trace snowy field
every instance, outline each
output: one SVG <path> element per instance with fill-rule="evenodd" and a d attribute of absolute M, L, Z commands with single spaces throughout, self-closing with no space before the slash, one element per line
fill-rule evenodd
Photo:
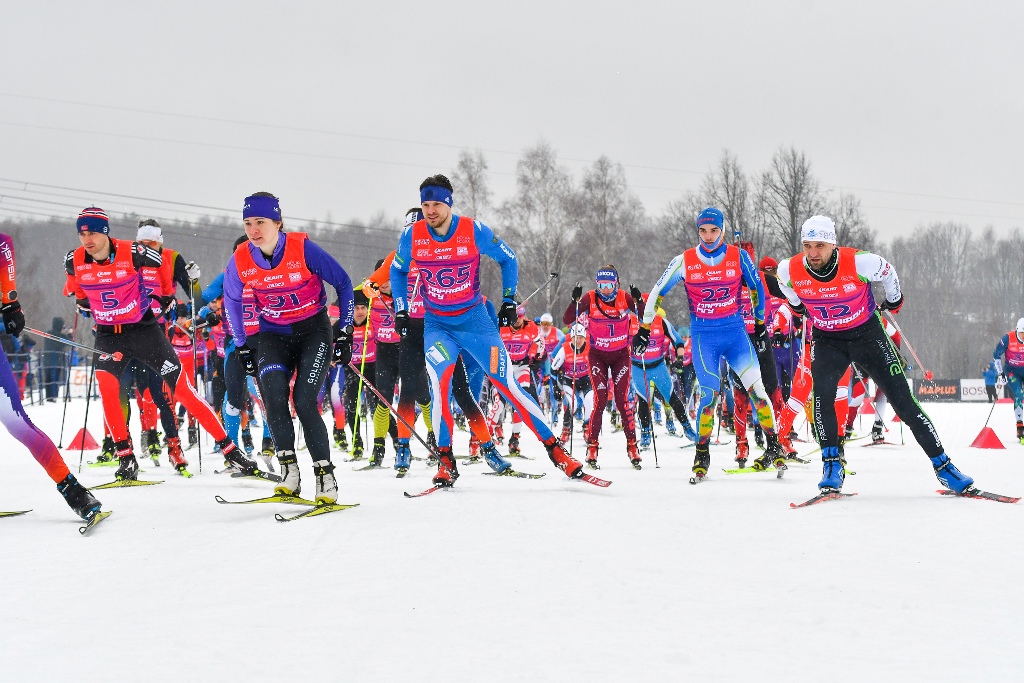
<path fill-rule="evenodd" d="M 34 509 L 31 514 L 0 520 L 0 681 L 335 681 L 1024 681 L 1023 506 L 941 497 L 928 461 L 906 431 L 907 446 L 846 449 L 853 475 L 843 488 L 858 497 L 794 510 L 788 504 L 815 495 L 821 464 L 792 465 L 782 481 L 769 474 L 728 475 L 733 445 L 713 447 L 709 482 L 688 486 L 693 450 L 658 430 L 659 470 L 647 451 L 642 472 L 628 466 L 622 433 L 605 438 L 599 475 L 614 481 L 608 490 L 568 481 L 555 470 L 532 435 L 524 438 L 524 451 L 537 459 L 513 461 L 518 470 L 549 473 L 542 481 L 483 477 L 484 465 L 464 466 L 456 489 L 409 501 L 401 493 L 427 489 L 432 472 L 420 461 L 403 481 L 390 470 L 356 473 L 336 455 L 341 502 L 359 502 L 355 509 L 282 525 L 272 515 L 300 511 L 290 506 L 222 506 L 213 496 L 237 500 L 269 495 L 270 486 L 213 474 L 222 462 L 206 454 L 202 474 L 185 481 L 143 460 L 144 478 L 167 479 L 162 486 L 97 491 L 112 516 L 88 537 L 29 452 L 3 433 L 0 510 Z M 1024 448 L 1013 439 L 1012 405 L 998 405 L 991 422 L 1008 450 L 969 449 L 989 410 L 988 404 L 931 404 L 926 406 L 956 464 L 986 490 L 1024 494 Z M 61 404 L 28 408 L 34 420 L 57 439 Z M 82 468 L 86 486 L 111 480 L 112 469 Z M 65 443 L 82 423 L 83 403 L 71 404 Z M 306 484 L 312 484 L 308 453 L 301 453 Z M 93 410 L 90 431 L 100 437 L 100 414 Z M 464 454 L 468 435 L 458 432 L 456 444 Z M 65 458 L 77 470 L 78 452 Z M 198 471 L 195 450 L 186 454 Z M 900 441 L 898 424 L 888 437 Z"/>

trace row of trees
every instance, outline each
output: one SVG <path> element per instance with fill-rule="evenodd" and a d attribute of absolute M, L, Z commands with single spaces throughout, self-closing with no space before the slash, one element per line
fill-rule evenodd
<path fill-rule="evenodd" d="M 575 281 L 591 287 L 596 270 L 609 262 L 616 267 L 624 284 L 635 283 L 645 290 L 656 281 L 672 257 L 695 244 L 694 216 L 705 206 L 718 206 L 726 215 L 726 228 L 754 243 L 758 258 L 767 254 L 782 258 L 800 252 L 800 227 L 809 215 L 826 214 L 836 219 L 840 244 L 881 251 L 898 268 L 908 304 L 899 318 L 909 341 L 935 376 L 974 376 L 997 339 L 1021 313 L 1021 294 L 1024 290 L 1024 239 L 1018 231 L 998 240 L 990 229 L 975 237 L 965 224 L 937 224 L 921 229 L 914 237 L 895 240 L 888 248 L 878 244 L 855 195 L 826 191 L 803 152 L 781 147 L 762 172 L 746 173 L 736 156 L 726 150 L 696 188 L 670 203 L 660 215 L 650 215 L 628 185 L 623 167 L 603 156 L 575 177 L 559 160 L 553 148 L 543 142 L 525 150 L 517 166 L 515 194 L 499 202 L 490 187 L 487 160 L 481 152 L 463 152 L 449 176 L 455 188 L 456 212 L 486 222 L 516 250 L 520 263 L 520 292 L 524 296 L 541 287 L 528 309 L 531 316 L 549 310 L 559 319 Z M 0 223 L 0 231 L 14 235 L 18 251 L 19 287 L 28 305 L 31 326 L 48 326 L 49 314 L 69 318 L 74 306 L 61 295 L 64 278 L 59 264 L 67 250 L 78 245 L 66 218 L 8 219 Z M 331 222 L 287 226 L 308 232 L 342 262 L 356 280 L 370 273 L 375 263 L 395 247 L 401 219 L 381 213 L 367 221 Z M 206 217 L 190 222 L 157 217 L 162 223 L 166 244 L 200 263 L 206 282 L 224 267 L 235 239 L 243 233 L 236 217 Z M 111 216 L 112 236 L 133 238 L 140 215 Z M 482 284 L 486 294 L 500 294 L 500 271 L 485 258 Z M 665 300 L 670 318 L 686 323 L 686 299 L 681 291 Z M 560 276 L 543 288 L 553 272 Z"/>

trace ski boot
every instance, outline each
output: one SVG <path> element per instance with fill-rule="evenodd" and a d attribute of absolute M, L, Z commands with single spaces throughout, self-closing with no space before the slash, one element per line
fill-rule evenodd
<path fill-rule="evenodd" d="M 451 447 L 438 447 L 436 450 L 438 457 L 438 471 L 431 481 L 436 487 L 443 488 L 448 488 L 452 486 L 459 476 L 454 458 L 452 452 Z"/>
<path fill-rule="evenodd" d="M 455 427 L 461 431 L 467 431 L 467 427 L 465 415 L 461 412 L 457 412 L 453 417 Z"/>
<path fill-rule="evenodd" d="M 269 472 L 275 472 L 275 470 L 272 459 L 275 454 L 275 447 L 272 438 L 268 437 L 263 437 L 261 450 L 259 454 L 258 454 L 261 460 L 267 468 Z"/>
<path fill-rule="evenodd" d="M 431 430 L 432 431 L 428 431 L 426 442 L 428 451 L 436 451 L 438 447 L 435 432 Z"/>
<path fill-rule="evenodd" d="M 256 463 L 245 456 L 229 437 L 226 437 L 216 443 L 218 450 L 224 455 L 226 464 L 228 461 L 241 473 L 248 476 L 255 474 L 258 470 Z"/>
<path fill-rule="evenodd" d="M 583 477 L 584 473 L 582 464 L 572 457 L 557 440 L 552 439 L 550 443 L 545 443 L 549 458 L 557 468 L 561 469 L 565 473 L 567 477 L 575 479 Z M 596 458 L 596 442 L 594 445 L 594 454 Z M 596 459 L 594 465 L 596 469 Z"/>
<path fill-rule="evenodd" d="M 570 441 L 572 427 L 571 423 L 563 423 L 563 428 L 560 437 L 560 441 L 564 443 Z"/>
<path fill-rule="evenodd" d="M 358 433 L 354 435 L 352 442 L 352 459 L 357 460 L 362 459 L 364 452 L 364 446 L 361 435 Z"/>
<path fill-rule="evenodd" d="M 613 409 L 611 412 L 610 420 L 612 427 L 612 434 L 623 430 L 623 428 L 620 421 L 620 417 L 618 411 Z"/>
<path fill-rule="evenodd" d="M 765 447 L 765 442 L 764 433 L 762 429 L 757 425 L 754 430 L 754 438 L 756 447 L 757 447 L 763 450 Z"/>
<path fill-rule="evenodd" d="M 504 442 L 503 424 L 499 422 L 500 423 L 495 424 L 492 433 L 493 439 L 496 445 L 502 445 Z"/>
<path fill-rule="evenodd" d="M 872 424 L 871 439 L 873 444 L 883 443 L 885 439 L 883 429 L 884 431 L 884 425 L 881 421 L 877 420 Z"/>
<path fill-rule="evenodd" d="M 187 449 L 191 449 L 198 445 L 198 426 L 190 424 L 187 429 L 188 440 L 188 444 Z"/>
<path fill-rule="evenodd" d="M 370 458 L 370 465 L 374 467 L 381 467 L 385 453 L 385 438 L 381 437 L 382 438 L 375 438 Z"/>
<path fill-rule="evenodd" d="M 134 454 L 130 440 L 121 441 L 116 444 L 116 455 L 119 459 L 119 466 L 115 473 L 115 479 L 120 480 L 137 480 L 138 476 L 139 466 Z"/>
<path fill-rule="evenodd" d="M 317 505 L 330 504 L 336 503 L 338 496 L 338 488 L 334 473 L 335 466 L 328 460 L 322 460 L 313 462 L 315 481 L 315 488 L 316 494 L 314 499 Z"/>
<path fill-rule="evenodd" d="M 656 401 L 652 404 L 652 408 L 653 418 L 654 424 L 661 425 L 662 423 L 662 411 L 661 407 L 660 402 Z"/>
<path fill-rule="evenodd" d="M 596 470 L 600 469 L 597 460 L 599 445 L 598 441 L 594 440 L 595 441 L 588 441 L 587 444 L 586 465 L 590 468 Z"/>
<path fill-rule="evenodd" d="M 191 476 L 187 471 L 188 463 L 183 455 L 180 443 L 180 438 L 173 437 L 168 439 L 168 453 L 169 461 L 177 472 L 183 476 Z"/>
<path fill-rule="evenodd" d="M 499 474 L 511 469 L 512 465 L 502 457 L 492 441 L 485 444 L 478 446 L 478 452 L 482 452 L 483 458 L 487 465 L 495 472 Z"/>
<path fill-rule="evenodd" d="M 1016 429 L 1017 437 L 1020 443 L 1024 445 L 1024 423 L 1018 422 L 1016 425 Z"/>
<path fill-rule="evenodd" d="M 412 454 L 409 444 L 409 439 L 405 438 L 399 438 L 396 450 L 394 469 L 401 474 L 407 473 L 411 463 Z"/>
<path fill-rule="evenodd" d="M 145 439 L 146 449 L 150 458 L 152 459 L 154 466 L 160 466 L 160 458 L 162 452 L 159 435 L 156 429 L 151 429 L 144 432 L 143 436 Z"/>
<path fill-rule="evenodd" d="M 475 434 L 471 433 L 469 443 L 469 457 L 467 460 L 467 464 L 476 464 L 480 462 L 481 449 L 481 445 Z M 488 442 L 489 446 L 493 448 L 493 442 Z"/>
<path fill-rule="evenodd" d="M 102 443 L 101 453 L 97 457 L 97 463 L 110 463 L 114 461 L 115 457 L 115 444 L 110 436 L 105 436 Z"/>
<path fill-rule="evenodd" d="M 745 468 L 749 455 L 749 445 L 747 441 L 737 441 L 735 451 L 735 460 L 739 469 Z"/>
<path fill-rule="evenodd" d="M 652 436 L 652 428 L 648 427 L 641 427 L 641 437 L 639 446 L 639 450 L 646 451 L 651 448 Z"/>
<path fill-rule="evenodd" d="M 778 439 L 780 446 L 787 457 L 789 459 L 798 454 L 792 443 L 789 434 L 786 435 L 779 435 Z"/>
<path fill-rule="evenodd" d="M 730 434 L 735 434 L 734 423 L 734 417 L 732 412 L 724 412 L 722 420 L 722 424 L 724 427 L 726 432 Z"/>
<path fill-rule="evenodd" d="M 521 453 L 519 446 L 519 434 L 515 432 L 509 437 L 508 444 L 509 457 L 519 457 Z"/>
<path fill-rule="evenodd" d="M 945 453 L 930 458 L 937 478 L 942 484 L 959 495 L 972 486 L 974 482 L 973 478 L 961 473 L 951 461 Z"/>
<path fill-rule="evenodd" d="M 290 450 L 278 451 L 278 460 L 282 473 L 282 481 L 275 486 L 274 493 L 280 495 L 299 496 L 301 491 L 300 472 L 295 452 Z"/>
<path fill-rule="evenodd" d="M 762 471 L 767 470 L 769 466 L 774 466 L 779 472 L 781 478 L 781 472 L 787 469 L 786 460 L 786 456 L 781 447 L 777 438 L 774 434 L 770 433 L 766 435 L 766 447 L 764 453 L 753 461 L 751 467 L 756 471 Z"/>
<path fill-rule="evenodd" d="M 251 458 L 254 451 L 254 446 L 251 432 L 248 425 L 241 430 L 242 446 L 247 457 Z"/>
<path fill-rule="evenodd" d="M 628 459 L 633 467 L 638 470 L 642 469 L 640 455 L 639 455 L 636 441 L 627 441 L 626 447 Z"/>
<path fill-rule="evenodd" d="M 101 510 L 101 503 L 70 473 L 64 480 L 57 484 L 57 488 L 66 501 L 70 508 L 84 520 L 88 521 Z"/>
<path fill-rule="evenodd" d="M 140 450 L 148 454 L 148 449 L 150 437 L 148 430 L 142 430 L 140 433 Z"/>
<path fill-rule="evenodd" d="M 823 477 L 818 486 L 821 493 L 837 493 L 841 490 L 845 476 L 845 469 L 840 459 L 837 447 L 827 447 L 822 449 Z"/>
<path fill-rule="evenodd" d="M 683 425 L 683 433 L 686 438 L 695 443 L 698 439 L 697 435 L 689 421 L 686 421 Z"/>
<path fill-rule="evenodd" d="M 696 449 L 692 471 L 694 475 L 690 482 L 697 483 L 701 481 L 705 478 L 710 466 L 710 453 L 709 444 L 702 444 L 698 443 L 695 448 Z"/>
<path fill-rule="evenodd" d="M 339 450 L 346 451 L 348 450 L 348 446 L 346 433 L 344 429 L 334 426 L 333 435 L 335 445 Z"/>
<path fill-rule="evenodd" d="M 665 425 L 667 433 L 672 436 L 678 436 L 678 431 L 673 416 L 670 412 L 666 412 L 665 421 Z"/>

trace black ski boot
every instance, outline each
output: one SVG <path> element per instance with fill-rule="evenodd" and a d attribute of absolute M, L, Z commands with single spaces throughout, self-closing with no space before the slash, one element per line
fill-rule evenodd
<path fill-rule="evenodd" d="M 347 436 L 345 430 L 336 426 L 334 426 L 333 434 L 335 445 L 338 449 L 344 451 L 348 450 L 348 445 Z"/>
<path fill-rule="evenodd" d="M 385 438 L 381 437 L 382 438 L 375 438 L 371 454 L 370 463 L 373 467 L 381 467 L 385 453 Z"/>
<path fill-rule="evenodd" d="M 352 454 L 352 459 L 355 460 L 361 459 L 364 453 L 364 445 L 360 434 L 357 432 L 353 438 L 352 447 L 353 447 Z"/>
<path fill-rule="evenodd" d="M 246 475 L 252 475 L 258 471 L 257 463 L 247 458 L 228 436 L 216 443 L 216 448 L 222 452 L 226 461 L 237 467 L 238 471 Z"/>
<path fill-rule="evenodd" d="M 112 462 L 115 457 L 115 444 L 110 436 L 105 436 L 102 443 L 101 452 L 97 457 L 97 462 L 105 463 Z"/>
<path fill-rule="evenodd" d="M 188 443 L 187 448 L 190 449 L 194 447 L 198 444 L 198 425 L 189 425 L 187 429 Z"/>
<path fill-rule="evenodd" d="M 101 503 L 70 473 L 57 487 L 58 491 L 62 494 L 70 508 L 84 520 L 88 521 L 101 510 Z"/>
<path fill-rule="evenodd" d="M 692 468 L 694 475 L 691 479 L 691 483 L 696 483 L 704 479 L 710 466 L 710 455 L 709 444 L 702 444 L 698 443 L 695 447 L 696 451 Z"/>
<path fill-rule="evenodd" d="M 115 473 L 115 479 L 120 480 L 137 480 L 138 476 L 139 466 L 134 454 L 132 445 L 129 439 L 117 443 L 116 448 L 116 454 L 119 459 L 119 466 Z"/>
<path fill-rule="evenodd" d="M 872 425 L 871 435 L 872 443 L 876 444 L 883 443 L 885 439 L 884 434 L 884 425 L 881 421 L 877 420 Z"/>
<path fill-rule="evenodd" d="M 241 436 L 243 444 L 243 448 L 246 455 L 250 457 L 254 450 L 254 445 L 250 429 L 248 426 L 241 430 Z"/>

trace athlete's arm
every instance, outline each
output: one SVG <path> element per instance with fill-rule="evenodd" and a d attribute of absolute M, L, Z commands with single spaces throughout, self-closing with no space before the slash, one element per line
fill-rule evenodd
<path fill-rule="evenodd" d="M 564 346 L 560 345 L 557 351 L 551 359 L 551 370 L 553 374 L 557 373 L 563 365 L 565 361 L 565 353 Z"/>
<path fill-rule="evenodd" d="M 1003 357 L 1009 345 L 1009 333 L 1003 335 L 996 347 L 993 355 L 996 372 L 1001 374 L 1003 371 Z"/>
<path fill-rule="evenodd" d="M 0 292 L 2 292 L 2 303 L 6 304 L 13 302 L 10 297 L 11 293 L 16 293 L 16 268 L 13 241 L 11 237 L 5 234 L 0 234 Z"/>
<path fill-rule="evenodd" d="M 74 256 L 75 250 L 70 250 L 67 254 L 65 260 L 65 269 L 67 277 L 65 290 L 75 296 L 77 304 L 80 308 L 89 309 L 90 305 L 86 293 L 79 285 L 75 276 Z"/>
<path fill-rule="evenodd" d="M 412 226 L 403 229 L 399 239 L 399 243 L 394 255 L 390 270 L 391 289 L 396 313 L 408 310 L 407 294 L 408 290 L 408 277 L 412 256 Z"/>
<path fill-rule="evenodd" d="M 365 283 L 371 285 L 375 290 L 379 290 L 380 286 L 390 279 L 390 269 L 396 252 L 392 250 L 384 260 L 383 264 L 366 279 Z"/>
<path fill-rule="evenodd" d="M 898 277 L 895 268 L 881 256 L 868 252 L 859 252 L 855 255 L 857 272 L 862 279 L 872 282 L 881 282 L 885 291 L 887 301 L 892 304 L 900 302 L 903 297 Z"/>
<path fill-rule="evenodd" d="M 488 256 L 498 263 L 501 269 L 502 279 L 502 293 L 503 299 L 512 299 L 516 294 L 518 282 L 518 263 L 515 253 L 510 247 L 494 234 L 490 228 L 478 221 L 474 221 L 474 235 L 479 252 Z"/>
<path fill-rule="evenodd" d="M 650 291 L 648 302 L 654 301 L 653 305 L 646 306 L 643 317 L 643 325 L 650 327 L 656 314 L 657 307 L 661 305 L 662 298 L 679 282 L 685 278 L 685 271 L 684 254 L 679 254 L 669 263 L 666 269 Z"/>
<path fill-rule="evenodd" d="M 776 278 L 778 283 L 781 294 L 785 297 L 794 310 L 799 310 L 803 305 L 801 300 L 793 289 L 790 279 L 789 269 L 790 261 L 787 259 L 782 261 L 778 265 L 777 274 Z"/>
<path fill-rule="evenodd" d="M 157 251 L 138 242 L 131 242 L 132 256 L 133 264 L 137 269 L 141 267 L 159 268 L 162 264 L 162 255 Z"/>
<path fill-rule="evenodd" d="M 222 270 L 201 293 L 201 297 L 204 302 L 210 302 L 223 295 L 223 289 L 224 273 Z"/>
<path fill-rule="evenodd" d="M 755 265 L 747 252 L 741 249 L 740 251 L 741 271 L 744 281 L 749 290 L 750 294 L 753 315 L 755 320 L 755 324 L 759 323 L 763 325 L 765 322 L 765 289 Z"/>
<path fill-rule="evenodd" d="M 673 347 L 683 344 L 683 340 L 678 333 L 673 324 L 666 319 L 662 318 L 663 326 L 667 336 L 670 338 Z"/>
<path fill-rule="evenodd" d="M 304 243 L 304 255 L 307 267 L 322 280 L 330 284 L 335 288 L 338 298 L 341 327 L 347 327 L 352 324 L 354 313 L 353 287 L 350 277 L 338 261 L 312 240 L 306 239 Z"/>
<path fill-rule="evenodd" d="M 244 324 L 242 301 L 243 284 L 238 274 L 233 256 L 228 262 L 223 279 L 223 310 L 228 332 L 234 339 L 235 347 L 244 345 L 246 340 Z"/>
<path fill-rule="evenodd" d="M 563 315 L 563 324 L 570 325 L 577 321 L 577 312 L 581 310 L 589 312 L 592 301 L 593 291 L 588 291 L 583 293 L 578 304 L 571 299 Z"/>

